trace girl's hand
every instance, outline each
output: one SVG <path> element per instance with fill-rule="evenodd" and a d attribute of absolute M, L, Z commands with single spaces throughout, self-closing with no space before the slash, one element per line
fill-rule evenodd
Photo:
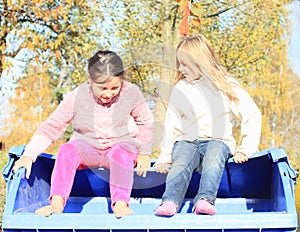
<path fill-rule="evenodd" d="M 170 169 L 171 165 L 170 163 L 158 163 L 160 164 L 156 164 L 155 167 L 156 172 L 162 173 L 164 174 L 168 173 L 169 169 Z"/>
<path fill-rule="evenodd" d="M 247 157 L 244 153 L 237 151 L 239 152 L 236 152 L 234 156 L 233 157 L 233 158 L 235 162 L 236 163 L 240 163 L 247 162 L 248 160 L 248 155 Z"/>
<path fill-rule="evenodd" d="M 32 165 L 33 161 L 31 157 L 23 156 L 21 156 L 20 159 L 15 162 L 15 164 L 13 168 L 13 172 L 15 172 L 20 168 L 24 167 L 26 170 L 26 178 L 29 179 L 31 172 Z"/>
<path fill-rule="evenodd" d="M 137 175 L 141 176 L 146 177 L 146 174 L 147 172 L 150 168 L 150 164 L 151 160 L 149 155 L 140 154 L 138 155 L 137 166 Z"/>

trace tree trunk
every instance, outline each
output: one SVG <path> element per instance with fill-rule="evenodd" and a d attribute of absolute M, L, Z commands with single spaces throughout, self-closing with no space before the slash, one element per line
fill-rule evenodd
<path fill-rule="evenodd" d="M 172 28 L 173 23 L 172 16 L 172 6 L 174 1 L 170 0 L 164 0 L 165 15 L 165 19 L 163 25 L 162 38 L 164 42 L 162 49 L 162 61 L 160 75 L 160 80 L 157 88 L 155 106 L 155 111 L 154 115 L 155 119 L 154 144 L 153 150 L 157 152 L 163 141 L 163 135 L 165 115 L 168 102 L 175 75 L 175 64 L 176 46 L 173 45 L 177 43 L 179 36 L 179 32 L 178 34 L 173 26 Z"/>

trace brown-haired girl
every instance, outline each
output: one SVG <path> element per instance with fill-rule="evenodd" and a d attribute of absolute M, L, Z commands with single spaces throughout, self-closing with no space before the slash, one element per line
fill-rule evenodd
<path fill-rule="evenodd" d="M 141 92 L 137 86 L 124 80 L 125 72 L 121 58 L 113 51 L 99 51 L 88 60 L 88 81 L 82 84 L 66 96 L 56 109 L 38 129 L 25 149 L 23 156 L 16 162 L 14 170 L 24 166 L 26 170 L 26 177 L 29 178 L 32 165 L 38 155 L 45 151 L 47 147 L 61 136 L 72 121 L 73 135 L 69 142 L 61 145 L 56 158 L 51 181 L 50 204 L 35 211 L 38 214 L 48 216 L 54 213 L 61 213 L 70 194 L 76 170 L 87 168 L 104 167 L 110 169 L 110 183 L 111 205 L 116 217 L 132 214 L 129 203 L 133 180 L 133 169 L 137 161 L 137 174 L 145 177 L 146 173 L 150 166 L 153 116 Z"/>

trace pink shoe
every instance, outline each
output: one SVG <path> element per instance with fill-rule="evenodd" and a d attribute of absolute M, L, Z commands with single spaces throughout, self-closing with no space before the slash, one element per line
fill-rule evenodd
<path fill-rule="evenodd" d="M 201 199 L 196 203 L 195 212 L 197 214 L 203 214 L 214 215 L 216 212 L 216 207 L 207 201 L 203 199 Z"/>
<path fill-rule="evenodd" d="M 176 204 L 174 202 L 168 201 L 169 202 L 165 202 L 157 208 L 155 210 L 155 214 L 159 216 L 172 216 L 176 214 L 177 210 Z"/>

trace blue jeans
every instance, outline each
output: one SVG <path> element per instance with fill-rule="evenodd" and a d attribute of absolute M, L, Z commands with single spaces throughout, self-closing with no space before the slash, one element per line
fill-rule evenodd
<path fill-rule="evenodd" d="M 192 176 L 193 172 L 202 165 L 201 175 L 198 192 L 194 199 L 194 206 L 199 199 L 205 199 L 214 204 L 226 162 L 231 155 L 230 150 L 226 144 L 221 141 L 213 140 L 196 140 L 192 142 L 184 141 L 177 141 L 173 147 L 172 158 L 172 165 L 167 176 L 166 183 L 166 188 L 162 198 L 162 202 L 170 201 L 174 202 L 179 210 L 183 201 Z"/>

